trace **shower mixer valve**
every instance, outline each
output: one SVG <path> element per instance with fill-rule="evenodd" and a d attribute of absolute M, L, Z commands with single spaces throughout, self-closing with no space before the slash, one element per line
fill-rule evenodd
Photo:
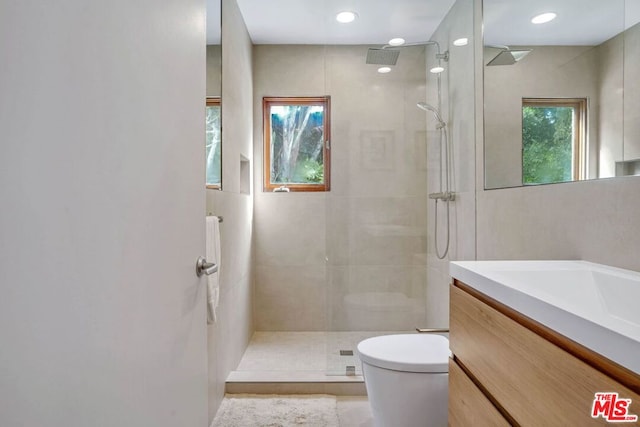
<path fill-rule="evenodd" d="M 440 192 L 436 193 L 432 193 L 428 194 L 429 199 L 441 200 L 446 201 L 454 201 L 455 199 L 455 193 L 453 192 Z"/>

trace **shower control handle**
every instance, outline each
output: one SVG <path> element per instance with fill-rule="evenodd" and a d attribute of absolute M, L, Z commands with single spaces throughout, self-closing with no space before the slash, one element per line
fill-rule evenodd
<path fill-rule="evenodd" d="M 204 274 L 209 275 L 216 273 L 218 270 L 217 264 L 207 262 L 204 257 L 200 256 L 196 262 L 196 273 L 199 278 Z"/>
<path fill-rule="evenodd" d="M 451 192 L 441 192 L 437 193 L 432 193 L 428 194 L 429 199 L 441 200 L 446 201 L 454 201 L 455 199 L 455 193 Z"/>

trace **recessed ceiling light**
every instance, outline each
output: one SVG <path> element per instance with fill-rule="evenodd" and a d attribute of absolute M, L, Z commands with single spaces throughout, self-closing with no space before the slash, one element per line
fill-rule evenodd
<path fill-rule="evenodd" d="M 535 24 L 541 24 L 549 22 L 556 18 L 557 14 L 553 12 L 547 12 L 534 16 L 531 20 L 531 22 Z"/>
<path fill-rule="evenodd" d="M 444 68 L 440 66 L 437 66 L 430 69 L 430 72 L 436 74 L 440 73 L 444 71 Z"/>
<path fill-rule="evenodd" d="M 336 20 L 341 23 L 348 23 L 352 22 L 357 18 L 357 14 L 354 12 L 348 11 L 344 11 L 339 13 L 336 15 Z"/>
<path fill-rule="evenodd" d="M 405 43 L 405 39 L 401 38 L 394 38 L 390 40 L 389 40 L 388 44 L 392 46 L 399 46 L 404 44 Z"/>
<path fill-rule="evenodd" d="M 388 73 L 392 70 L 391 69 L 390 67 L 381 67 L 377 69 L 378 73 L 380 73 L 385 74 L 383 73 Z"/>
<path fill-rule="evenodd" d="M 460 38 L 455 40 L 454 39 L 453 44 L 455 46 L 466 46 L 468 43 L 468 38 Z"/>

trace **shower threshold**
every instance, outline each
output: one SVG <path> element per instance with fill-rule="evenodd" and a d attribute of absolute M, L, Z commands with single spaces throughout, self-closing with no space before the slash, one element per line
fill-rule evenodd
<path fill-rule="evenodd" d="M 366 331 L 368 332 L 255 332 L 237 369 L 228 376 L 226 383 L 226 393 L 284 394 L 321 394 L 344 395 L 367 395 L 361 371 L 361 365 L 355 350 L 358 342 L 369 337 L 392 333 L 388 332 Z"/>

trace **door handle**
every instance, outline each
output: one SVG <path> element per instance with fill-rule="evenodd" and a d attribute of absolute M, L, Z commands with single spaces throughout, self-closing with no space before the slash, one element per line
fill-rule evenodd
<path fill-rule="evenodd" d="M 217 272 L 218 268 L 217 264 L 207 262 L 204 257 L 200 256 L 196 262 L 196 273 L 198 277 L 201 277 L 203 274 L 210 275 Z"/>

